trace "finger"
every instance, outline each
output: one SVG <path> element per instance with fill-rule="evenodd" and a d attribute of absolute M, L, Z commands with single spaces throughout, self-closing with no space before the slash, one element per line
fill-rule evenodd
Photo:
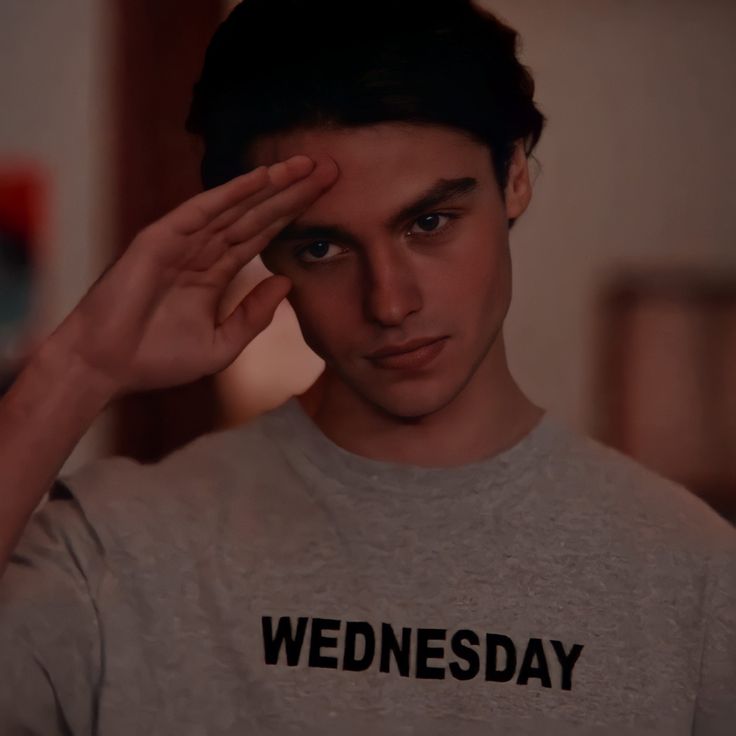
<path fill-rule="evenodd" d="M 227 245 L 234 246 L 251 240 L 267 229 L 272 230 L 274 224 L 285 222 L 284 227 L 318 199 L 336 181 L 338 173 L 337 166 L 331 161 L 320 162 L 311 175 L 287 188 L 248 211 L 229 227 L 220 234 Z"/>
<path fill-rule="evenodd" d="M 209 231 L 214 234 L 230 226 L 248 211 L 304 177 L 305 157 L 300 155 L 277 163 L 269 167 L 267 172 L 269 181 L 266 186 L 257 191 L 233 207 L 217 216 L 208 226 Z M 314 162 L 307 158 L 311 166 L 309 173 L 314 169 Z"/>
<path fill-rule="evenodd" d="M 212 266 L 210 270 L 214 283 L 221 284 L 229 283 L 236 275 L 242 269 L 258 255 L 264 251 L 275 237 L 294 219 L 310 206 L 306 205 L 294 213 L 279 219 L 253 238 L 248 241 L 229 247 L 219 260 Z"/>
<path fill-rule="evenodd" d="M 190 235 L 206 227 L 216 218 L 273 183 L 267 167 L 259 167 L 250 172 L 235 178 L 224 184 L 192 197 L 163 218 L 175 231 L 185 235 Z M 307 156 L 296 156 L 284 163 L 281 174 L 285 186 L 309 174 L 314 168 L 314 163 Z"/>
<path fill-rule="evenodd" d="M 305 197 L 304 192 L 299 190 L 302 181 L 284 193 L 295 191 L 287 202 L 271 200 L 277 209 L 283 209 L 285 213 L 273 220 L 252 238 L 235 244 L 227 244 L 221 256 L 207 269 L 215 284 L 225 284 L 230 282 L 241 269 L 266 248 L 277 235 L 290 223 L 310 207 L 315 198 L 313 193 Z M 317 197 L 333 184 L 337 176 L 337 165 L 330 159 L 314 171 L 315 185 L 319 191 Z M 305 185 L 309 180 L 303 180 Z M 223 238 L 228 236 L 223 233 Z"/>
<path fill-rule="evenodd" d="M 270 324 L 278 306 L 287 295 L 292 285 L 288 278 L 281 276 L 272 276 L 258 283 L 229 316 L 215 330 L 215 350 L 216 358 L 223 367 L 229 365 L 252 340 Z"/>
<path fill-rule="evenodd" d="M 259 167 L 243 175 L 235 178 L 215 188 L 198 194 L 183 203 L 161 218 L 160 223 L 168 225 L 177 233 L 189 235 L 205 227 L 218 215 L 256 192 L 267 185 L 269 181 L 266 167 Z"/>

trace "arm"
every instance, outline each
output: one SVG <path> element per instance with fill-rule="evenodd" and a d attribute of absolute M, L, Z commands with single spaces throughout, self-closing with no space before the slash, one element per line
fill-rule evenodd
<path fill-rule="evenodd" d="M 240 269 L 265 248 L 275 236 L 334 183 L 338 171 L 331 161 L 318 166 L 302 155 L 267 168 L 263 167 L 194 197 L 143 230 L 114 265 L 94 285 L 68 317 L 38 351 L 0 404 L 0 576 L 29 518 L 77 442 L 108 402 L 126 393 L 180 385 L 224 369 L 266 327 L 292 284 L 283 276 L 273 276 L 258 284 L 233 312 L 222 319 L 219 312 L 223 294 Z"/>
<path fill-rule="evenodd" d="M 112 394 L 75 355 L 52 340 L 43 345 L 0 403 L 0 476 L 2 483 L 0 497 L 0 575 L 33 511 L 52 484 L 65 461 L 98 414 L 112 398 Z"/>
<path fill-rule="evenodd" d="M 0 660 L 2 664 L 2 683 L 0 687 L 0 734 L 29 734 L 90 736 L 94 732 L 95 702 L 104 674 L 104 647 L 95 600 L 106 573 L 105 561 L 96 536 L 75 500 L 70 497 L 63 500 L 51 500 L 31 520 L 0 584 Z"/>

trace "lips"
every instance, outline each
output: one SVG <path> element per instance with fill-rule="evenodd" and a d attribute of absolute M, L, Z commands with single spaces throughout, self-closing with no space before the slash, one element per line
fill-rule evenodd
<path fill-rule="evenodd" d="M 431 337 L 429 338 L 420 338 L 400 344 L 386 346 L 366 356 L 373 364 L 380 368 L 391 369 L 417 369 L 425 367 L 443 350 L 447 337 Z"/>

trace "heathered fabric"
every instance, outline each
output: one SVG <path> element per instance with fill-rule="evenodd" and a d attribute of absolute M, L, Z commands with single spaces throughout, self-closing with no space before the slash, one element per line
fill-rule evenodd
<path fill-rule="evenodd" d="M 0 734 L 149 735 L 254 734 L 644 734 L 716 736 L 736 734 L 736 531 L 695 496 L 547 415 L 513 449 L 463 468 L 429 469 L 378 462 L 344 452 L 318 431 L 294 399 L 244 427 L 203 437 L 152 466 L 120 458 L 101 460 L 62 480 L 74 496 L 49 502 L 31 523 L 0 586 Z"/>

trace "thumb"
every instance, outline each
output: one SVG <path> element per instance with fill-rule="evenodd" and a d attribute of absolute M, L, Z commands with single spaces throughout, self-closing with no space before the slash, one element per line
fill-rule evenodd
<path fill-rule="evenodd" d="M 277 308 L 290 291 L 292 284 L 287 277 L 278 275 L 267 278 L 256 285 L 238 305 L 235 309 L 215 330 L 214 343 L 216 358 L 223 368 L 231 364 L 247 345 L 270 324 Z"/>

